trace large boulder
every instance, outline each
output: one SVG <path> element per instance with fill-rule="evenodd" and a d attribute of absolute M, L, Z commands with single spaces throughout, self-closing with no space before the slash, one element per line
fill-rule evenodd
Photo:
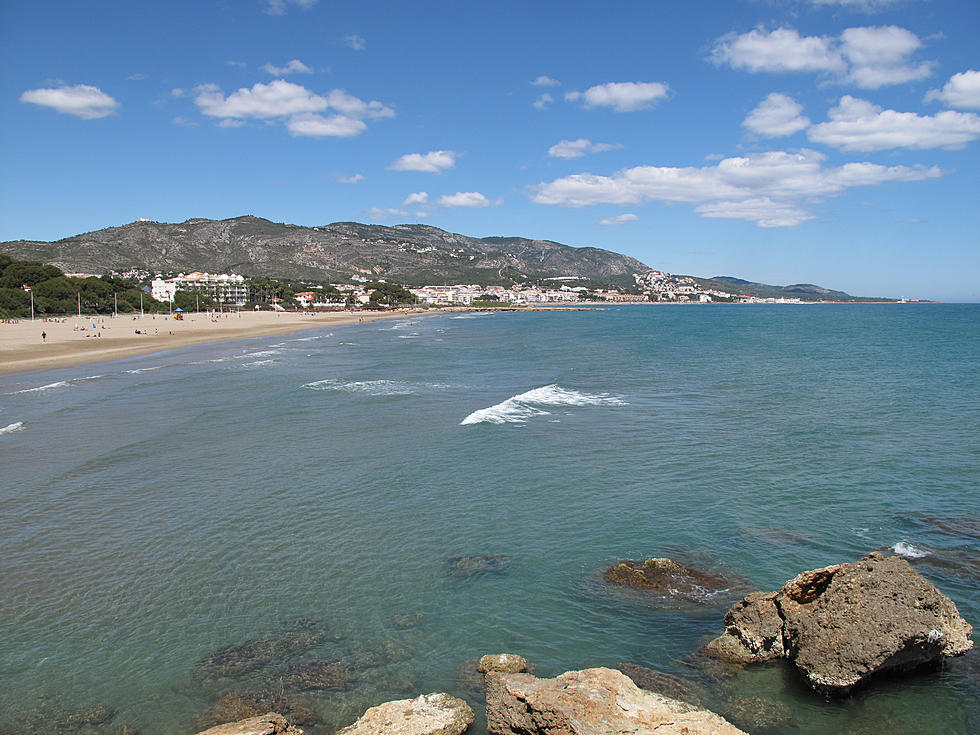
<path fill-rule="evenodd" d="M 530 735 L 536 733 L 551 735 L 612 735 L 654 732 L 660 735 L 737 735 L 743 732 L 718 715 L 637 687 L 624 673 L 606 668 L 567 672 L 553 679 L 537 678 L 529 674 L 492 672 L 487 675 L 487 730 L 495 735 Z"/>
<path fill-rule="evenodd" d="M 269 713 L 232 723 L 219 725 L 197 734 L 199 735 L 303 735 L 303 731 L 290 725 L 283 716 L 275 713 Z"/>
<path fill-rule="evenodd" d="M 732 607 L 725 618 L 726 633 L 707 645 L 707 652 L 720 658 L 744 662 L 762 661 L 782 657 L 792 660 L 814 689 L 831 693 L 844 693 L 876 673 L 903 671 L 938 662 L 945 657 L 961 655 L 973 647 L 971 626 L 960 616 L 955 605 L 900 557 L 886 557 L 876 552 L 858 562 L 835 565 L 802 573 L 774 593 L 750 595 Z"/>
<path fill-rule="evenodd" d="M 474 720 L 473 710 L 462 700 L 445 693 L 432 693 L 410 700 L 402 700 L 387 702 L 369 709 L 353 724 L 338 731 L 336 735 L 460 735 Z"/>

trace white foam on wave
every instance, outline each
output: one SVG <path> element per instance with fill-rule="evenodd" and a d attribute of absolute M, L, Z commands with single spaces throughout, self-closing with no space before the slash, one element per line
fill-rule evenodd
<path fill-rule="evenodd" d="M 20 431 L 24 428 L 24 421 L 19 421 L 10 424 L 0 429 L 0 435 L 10 434 L 15 432 Z"/>
<path fill-rule="evenodd" d="M 282 354 L 285 350 L 281 349 L 267 349 L 243 354 L 237 357 L 240 359 L 244 359 L 260 357 L 264 357 Z"/>
<path fill-rule="evenodd" d="M 99 379 L 105 376 L 101 375 L 97 375 L 87 376 L 71 380 L 67 380 L 59 381 L 31 388 L 11 392 L 4 395 L 12 395 L 41 392 L 54 389 L 66 387 L 86 381 Z"/>
<path fill-rule="evenodd" d="M 335 379 L 327 379 L 304 384 L 303 387 L 313 390 L 359 393 L 378 396 L 411 395 L 417 393 L 417 387 L 403 381 L 391 380 L 347 381 Z"/>
<path fill-rule="evenodd" d="M 163 365 L 154 366 L 143 368 L 128 370 L 124 371 L 125 373 L 130 374 L 139 374 L 143 373 L 157 370 L 166 367 Z"/>
<path fill-rule="evenodd" d="M 908 542 L 903 540 L 898 542 L 891 547 L 894 552 L 901 556 L 911 558 L 923 558 L 929 554 Z"/>
<path fill-rule="evenodd" d="M 475 411 L 461 421 L 459 425 L 469 425 L 481 423 L 501 424 L 506 423 L 524 423 L 536 416 L 551 415 L 544 407 L 581 406 L 624 406 L 628 404 L 620 398 L 604 393 L 590 394 L 568 389 L 553 384 L 531 390 L 512 397 L 496 405 Z"/>
<path fill-rule="evenodd" d="M 270 359 L 265 360 L 260 360 L 244 363 L 241 366 L 245 367 L 264 366 L 274 364 L 276 363 L 276 360 Z"/>

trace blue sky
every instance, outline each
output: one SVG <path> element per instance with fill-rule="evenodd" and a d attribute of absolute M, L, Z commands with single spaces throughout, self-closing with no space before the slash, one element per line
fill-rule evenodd
<path fill-rule="evenodd" d="M 0 239 L 55 239 L 143 218 L 168 222 L 249 214 L 306 226 L 346 220 L 392 224 L 421 222 L 473 236 L 514 235 L 602 247 L 631 255 L 655 268 L 700 276 L 731 275 L 777 284 L 807 281 L 857 294 L 980 301 L 980 4 L 974 0 L 782 0 L 523 2 L 268 0 L 170 2 L 6 0 L 0 4 Z"/>

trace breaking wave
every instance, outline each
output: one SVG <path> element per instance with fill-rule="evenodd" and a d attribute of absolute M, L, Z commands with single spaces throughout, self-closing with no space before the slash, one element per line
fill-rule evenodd
<path fill-rule="evenodd" d="M 891 547 L 894 552 L 901 556 L 911 558 L 921 558 L 927 556 L 928 552 L 922 550 L 907 541 L 899 541 Z"/>
<path fill-rule="evenodd" d="M 12 423 L 4 427 L 0 428 L 0 435 L 10 434 L 22 430 L 24 427 L 24 421 L 17 421 L 19 422 Z"/>
<path fill-rule="evenodd" d="M 93 375 L 71 380 L 60 381 L 36 387 L 11 392 L 4 395 L 13 395 L 29 393 L 42 392 L 49 390 L 70 386 L 86 381 L 100 379 L 104 375 Z"/>
<path fill-rule="evenodd" d="M 410 395 L 417 393 L 417 387 L 403 381 L 395 380 L 347 381 L 335 379 L 327 379 L 304 384 L 303 387 L 313 390 L 358 393 L 379 396 Z"/>
<path fill-rule="evenodd" d="M 536 416 L 550 415 L 544 407 L 579 406 L 624 406 L 628 404 L 620 398 L 605 393 L 590 394 L 568 389 L 552 384 L 516 395 L 498 404 L 475 411 L 461 421 L 459 425 L 469 425 L 483 423 L 503 424 L 508 423 L 523 423 Z"/>

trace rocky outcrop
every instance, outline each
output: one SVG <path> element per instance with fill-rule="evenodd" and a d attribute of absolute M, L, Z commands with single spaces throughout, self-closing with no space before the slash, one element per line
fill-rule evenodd
<path fill-rule="evenodd" d="M 197 734 L 199 735 L 303 735 L 303 731 L 290 725 L 283 716 L 275 713 L 270 713 L 228 724 L 219 725 Z"/>
<path fill-rule="evenodd" d="M 489 673 L 487 677 L 487 723 L 489 732 L 495 735 L 526 735 L 537 733 L 552 735 L 610 735 L 655 732 L 659 735 L 737 735 L 743 732 L 718 715 L 640 688 L 621 672 L 605 668 L 568 672 L 553 679 L 537 678 L 528 674 Z"/>
<path fill-rule="evenodd" d="M 680 564 L 668 558 L 652 558 L 642 562 L 627 560 L 621 561 L 607 569 L 604 575 L 606 581 L 635 588 L 654 591 L 663 595 L 699 602 L 704 601 L 705 597 L 713 593 L 728 588 L 729 584 L 724 577 Z"/>
<path fill-rule="evenodd" d="M 410 700 L 402 700 L 387 702 L 369 709 L 353 724 L 339 731 L 337 735 L 413 735 L 460 735 L 474 720 L 474 712 L 464 701 L 444 693 L 432 693 Z"/>
<path fill-rule="evenodd" d="M 972 648 L 972 628 L 959 614 L 956 605 L 920 575 L 901 557 L 885 557 L 876 552 L 858 562 L 841 564 L 804 572 L 773 593 L 754 593 L 733 606 L 725 616 L 726 633 L 705 646 L 708 653 L 727 660 L 746 662 L 762 661 L 784 657 L 791 660 L 816 690 L 843 694 L 876 673 L 904 671 L 961 654 Z"/>
<path fill-rule="evenodd" d="M 481 673 L 486 674 L 490 672 L 513 673 L 523 673 L 529 671 L 529 663 L 524 657 L 514 654 L 489 654 L 480 658 L 476 669 Z"/>

